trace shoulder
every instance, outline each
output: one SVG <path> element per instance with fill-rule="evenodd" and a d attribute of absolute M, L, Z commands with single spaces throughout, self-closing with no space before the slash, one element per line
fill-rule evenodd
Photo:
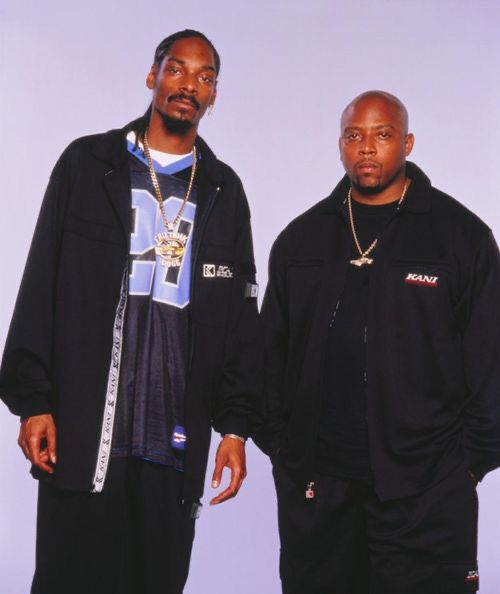
<path fill-rule="evenodd" d="M 61 170 L 67 167 L 77 166 L 81 161 L 91 156 L 101 160 L 111 160 L 124 151 L 124 142 L 125 134 L 123 129 L 113 129 L 106 132 L 87 135 L 77 138 L 70 143 L 63 151 L 54 169 L 56 175 Z"/>
<path fill-rule="evenodd" d="M 279 249 L 280 247 L 291 246 L 298 242 L 301 243 L 305 239 L 319 236 L 326 223 L 328 218 L 333 212 L 332 196 L 330 195 L 315 204 L 307 210 L 292 220 L 280 233 L 274 243 L 275 247 Z"/>
<path fill-rule="evenodd" d="M 463 204 L 453 197 L 437 188 L 431 187 L 431 211 L 433 215 L 442 225 L 452 229 L 459 233 L 472 238 L 477 238 L 490 233 L 491 229 L 482 219 Z"/>
<path fill-rule="evenodd" d="M 219 159 L 207 143 L 202 138 L 198 136 L 195 144 L 201 153 L 201 165 L 204 171 L 214 184 L 219 186 L 242 187 L 242 183 L 239 177 L 232 167 L 223 161 Z"/>

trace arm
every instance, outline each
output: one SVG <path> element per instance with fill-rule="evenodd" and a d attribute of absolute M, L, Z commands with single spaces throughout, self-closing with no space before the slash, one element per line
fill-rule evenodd
<path fill-rule="evenodd" d="M 266 453 L 270 455 L 275 454 L 281 448 L 285 423 L 282 407 L 283 386 L 287 361 L 288 337 L 288 313 L 286 289 L 286 261 L 279 236 L 272 249 L 269 262 L 268 284 L 264 298 L 261 314 L 265 343 L 265 421 L 255 438 L 256 443 Z"/>
<path fill-rule="evenodd" d="M 464 415 L 464 444 L 469 460 L 469 467 L 475 478 L 481 481 L 485 474 L 500 465 L 500 281 L 500 254 L 492 234 L 488 233 L 479 246 L 475 259 L 473 274 L 467 290 L 468 315 L 463 340 L 463 357 L 466 382 L 470 396 Z"/>
<path fill-rule="evenodd" d="M 256 294 L 251 294 L 251 289 L 256 283 L 249 208 L 241 184 L 238 179 L 238 198 L 240 206 L 236 228 L 235 255 L 235 275 L 233 281 L 232 304 L 225 348 L 223 368 L 218 397 L 213 416 L 213 427 L 224 436 L 217 451 L 212 487 L 217 488 L 220 484 L 223 468 L 228 467 L 231 471 L 231 479 L 229 487 L 212 500 L 210 504 L 216 504 L 236 495 L 246 475 L 244 442 L 230 435 L 246 438 L 256 417 L 257 399 L 260 392 L 261 358 L 262 348 Z"/>
<path fill-rule="evenodd" d="M 55 427 L 52 415 L 52 386 L 51 377 L 55 290 L 59 242 L 59 198 L 62 170 L 62 157 L 54 169 L 46 191 L 37 223 L 5 347 L 0 373 L 0 395 L 12 413 L 20 416 L 22 420 L 18 442 L 23 451 L 33 464 L 48 472 L 54 472 L 49 463 L 55 464 Z"/>

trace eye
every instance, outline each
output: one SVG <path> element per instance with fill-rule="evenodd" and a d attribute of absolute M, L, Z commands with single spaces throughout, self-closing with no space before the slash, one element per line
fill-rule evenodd
<path fill-rule="evenodd" d="M 213 85 L 214 83 L 214 79 L 212 76 L 204 74 L 201 74 L 199 78 L 200 82 L 201 82 L 208 85 Z"/>
<path fill-rule="evenodd" d="M 167 71 L 170 74 L 176 75 L 180 73 L 181 71 L 179 67 L 175 66 L 168 66 Z"/>
<path fill-rule="evenodd" d="M 357 132 L 353 132 L 355 131 L 347 133 L 344 135 L 344 139 L 349 142 L 358 140 L 360 138 L 360 134 Z"/>
<path fill-rule="evenodd" d="M 385 131 L 380 131 L 378 134 L 379 138 L 383 139 L 381 140 L 386 140 L 390 138 L 391 138 L 391 134 L 389 132 Z"/>

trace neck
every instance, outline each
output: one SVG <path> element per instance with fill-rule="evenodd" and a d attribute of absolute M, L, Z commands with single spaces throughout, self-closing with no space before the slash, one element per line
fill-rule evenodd
<path fill-rule="evenodd" d="M 372 205 L 381 205 L 391 203 L 399 200 L 404 192 L 405 186 L 410 184 L 412 181 L 403 174 L 403 175 L 395 180 L 387 187 L 377 193 L 371 194 L 364 193 L 352 185 L 351 192 L 352 199 L 363 204 Z"/>
<path fill-rule="evenodd" d="M 150 120 L 147 133 L 149 146 L 152 149 L 172 154 L 185 154 L 192 151 L 197 134 L 197 126 L 192 126 L 186 133 L 171 133 L 166 130 L 160 116 L 153 110 Z"/>

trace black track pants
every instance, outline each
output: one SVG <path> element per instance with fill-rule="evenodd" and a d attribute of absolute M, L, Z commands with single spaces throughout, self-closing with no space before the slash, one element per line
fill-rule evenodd
<path fill-rule="evenodd" d="M 38 503 L 36 569 L 31 592 L 37 594 L 181 594 L 187 577 L 194 533 L 193 505 L 181 504 L 182 474 L 170 468 L 140 460 L 126 458 L 111 460 L 103 493 L 93 494 L 60 490 L 40 482 Z"/>
<path fill-rule="evenodd" d="M 277 490 L 281 546 L 280 571 L 284 594 L 463 594 L 477 591 L 478 585 L 477 560 L 477 528 L 478 504 L 475 486 L 465 467 L 458 468 L 438 484 L 418 495 L 382 503 L 367 484 L 326 476 L 314 476 L 314 499 L 305 498 L 306 485 L 297 485 L 279 460 L 273 470 Z"/>

